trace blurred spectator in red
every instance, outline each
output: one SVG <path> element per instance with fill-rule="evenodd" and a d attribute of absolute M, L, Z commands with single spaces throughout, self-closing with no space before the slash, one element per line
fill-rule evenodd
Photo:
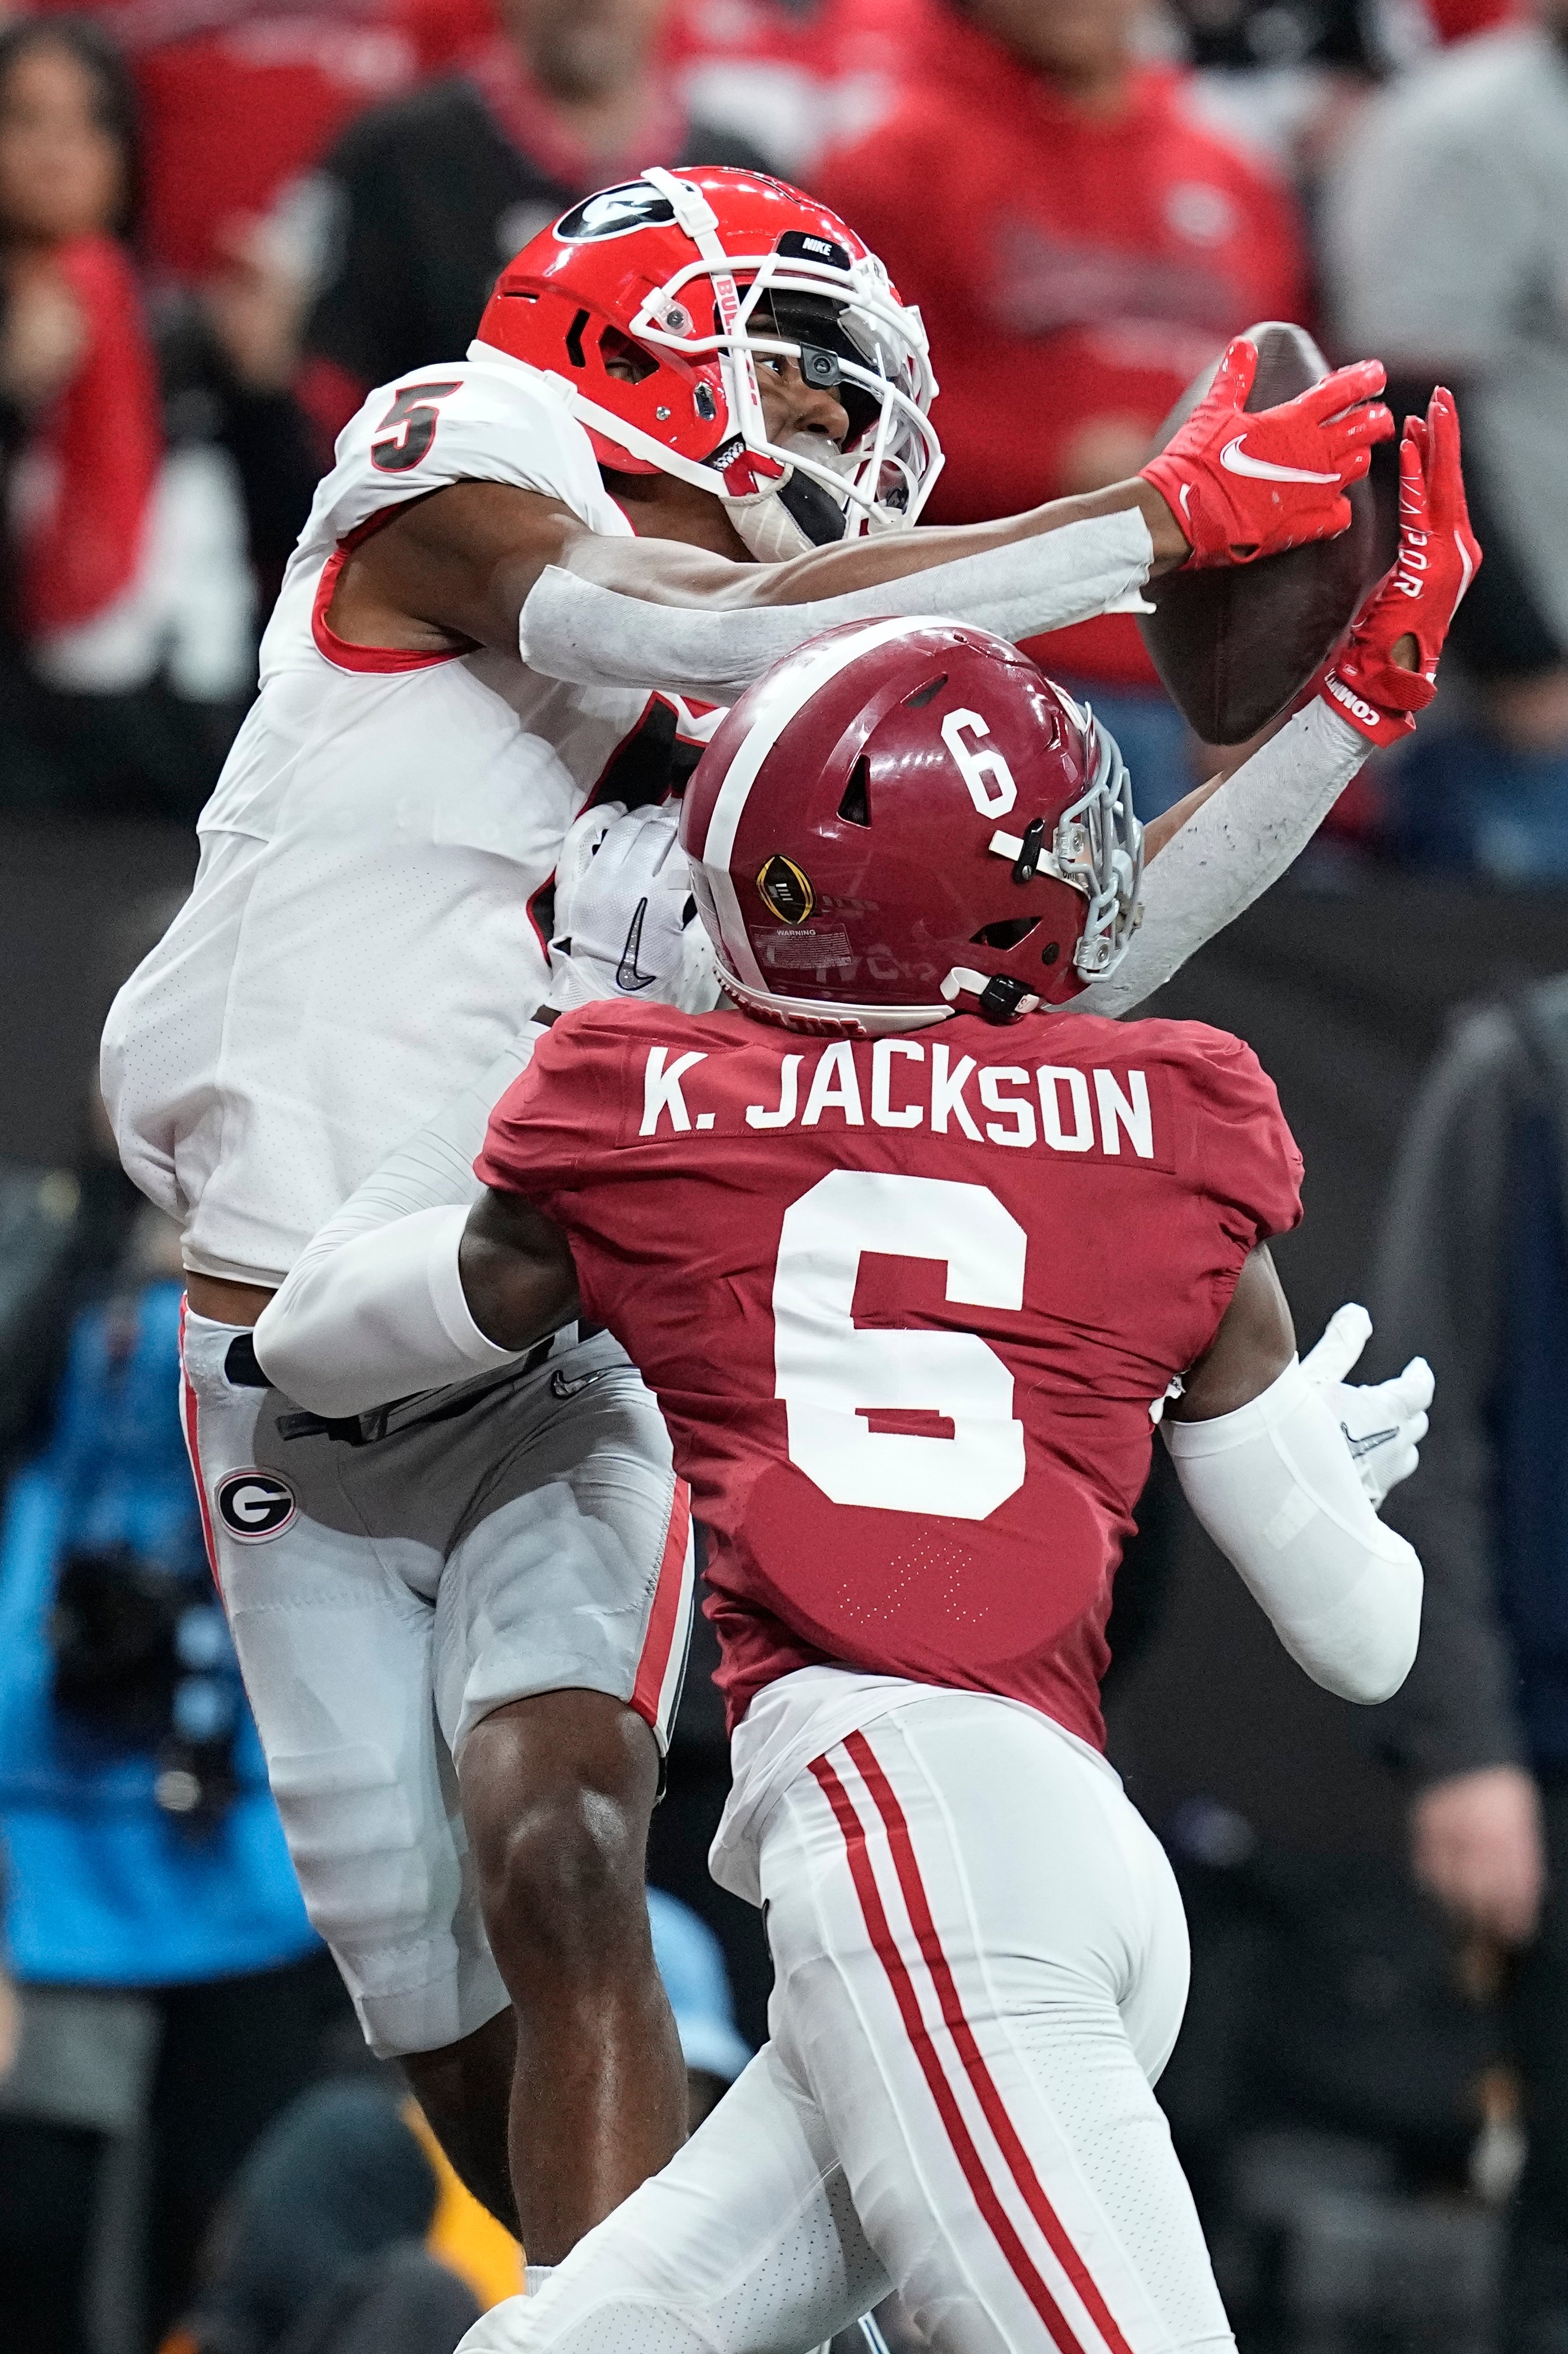
<path fill-rule="evenodd" d="M 345 133 L 324 167 L 331 199 L 325 277 L 308 325 L 302 393 L 323 430 L 334 435 L 370 388 L 412 366 L 464 354 L 497 272 L 512 253 L 587 192 L 635 175 L 649 163 L 760 164 L 763 159 L 745 139 L 684 111 L 656 53 L 668 0 L 501 0 L 502 32 L 463 69 L 363 118 Z"/>
<path fill-rule="evenodd" d="M 251 669 L 250 591 L 233 469 L 222 452 L 181 430 L 171 450 L 139 280 L 123 239 L 137 183 L 132 85 L 109 36 L 93 20 L 52 14 L 15 22 L 0 37 L 0 437 L 5 451 L 6 627 L 26 658 L 0 663 L 0 788 L 8 804 L 154 809 L 187 816 L 209 788 Z"/>
<path fill-rule="evenodd" d="M 893 113 L 861 143 L 827 157 L 815 186 L 884 258 L 904 297 L 922 306 L 941 390 L 935 415 L 948 459 L 926 513 L 932 523 L 990 519 L 1056 496 L 1097 489 L 1136 470 L 1156 429 L 1188 381 L 1235 330 L 1264 318 L 1301 318 L 1306 300 L 1304 246 L 1292 197 L 1266 167 L 1193 120 L 1181 77 L 1137 57 L 1138 0 L 943 0 L 916 51 Z M 1126 752 L 1146 814 L 1170 803 L 1191 783 L 1184 726 L 1159 690 L 1131 617 L 1113 616 L 1033 642 L 1031 652 L 1088 695 Z"/>
<path fill-rule="evenodd" d="M 248 6 L 203 7 L 197 26 L 172 37 L 171 10 L 163 11 L 161 37 L 134 50 L 136 80 L 143 112 L 147 167 L 143 229 L 149 264 L 188 279 L 202 279 L 225 260 L 238 228 L 270 208 L 280 190 L 313 165 L 334 135 L 357 112 L 411 82 L 418 68 L 415 47 L 401 27 L 383 21 L 386 10 L 337 0 L 330 10 Z"/>
<path fill-rule="evenodd" d="M 147 551 L 149 513 L 163 452 L 154 372 L 132 265 L 115 233 L 126 217 L 132 164 L 132 102 L 122 66 L 103 35 L 81 19 L 18 25 L 0 35 L 0 274 L 5 307 L 0 331 L 0 391 L 9 407 L 11 536 L 16 555 L 14 625 L 42 661 L 133 591 Z"/>
<path fill-rule="evenodd" d="M 1424 8 L 1437 39 L 1445 45 L 1477 33 L 1529 15 L 1519 0 L 1424 0 Z"/>
<path fill-rule="evenodd" d="M 809 181 L 817 159 L 828 145 L 857 139 L 881 119 L 891 101 L 908 51 L 936 0 L 687 0 L 673 15 L 664 46 L 680 90 L 694 113 L 730 123 L 752 140 L 783 177 Z"/>
<path fill-rule="evenodd" d="M 263 606 L 269 605 L 309 504 L 323 457 L 290 398 L 318 239 L 308 176 L 335 136 L 363 111 L 431 72 L 443 71 L 494 32 L 492 0 L 107 0 L 94 14 L 129 57 L 143 125 L 137 247 L 153 291 L 159 355 L 172 426 L 180 440 L 225 449 L 236 466 L 250 552 Z M 38 14 L 57 14 L 57 0 L 39 0 Z"/>
<path fill-rule="evenodd" d="M 142 114 L 144 160 L 141 229 L 144 255 L 152 269 L 198 281 L 224 263 L 238 228 L 270 210 L 281 189 L 312 167 L 335 135 L 355 115 L 429 71 L 440 70 L 481 36 L 493 14 L 488 0 L 104 0 L 92 13 L 131 60 Z M 36 14 L 69 13 L 73 0 L 37 0 Z"/>

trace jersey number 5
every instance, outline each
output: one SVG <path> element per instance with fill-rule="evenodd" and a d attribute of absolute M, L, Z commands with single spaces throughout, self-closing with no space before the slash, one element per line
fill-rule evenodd
<path fill-rule="evenodd" d="M 433 444 L 440 414 L 435 403 L 461 388 L 458 381 L 419 383 L 403 387 L 376 430 L 401 427 L 401 438 L 373 442 L 370 460 L 377 471 L 395 473 L 411 470 L 422 461 Z"/>
<path fill-rule="evenodd" d="M 842 1170 L 826 1175 L 790 1207 L 784 1215 L 773 1288 L 776 1394 L 785 1404 L 789 1458 L 833 1503 L 983 1520 L 1024 1483 L 1024 1430 L 1013 1415 L 1013 1376 L 995 1352 L 977 1333 L 857 1328 L 852 1312 L 861 1258 L 867 1252 L 942 1262 L 948 1300 L 1015 1311 L 1022 1307 L 1028 1236 L 989 1187 L 959 1182 Z M 951 1422 L 951 1437 L 878 1431 L 872 1416 L 925 1411 Z"/>

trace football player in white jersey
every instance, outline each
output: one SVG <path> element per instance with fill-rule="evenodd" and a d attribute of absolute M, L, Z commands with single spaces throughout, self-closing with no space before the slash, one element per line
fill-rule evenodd
<path fill-rule="evenodd" d="M 260 1372 L 249 1331 L 307 1240 L 381 1161 L 456 1092 L 488 1085 L 547 985 L 548 890 L 565 831 L 588 801 L 657 800 L 695 757 L 715 704 L 833 622 L 935 608 L 1020 639 L 1128 601 L 1156 569 L 1248 559 L 1346 526 L 1346 491 L 1392 427 L 1371 362 L 1277 409 L 1242 415 L 1255 355 L 1233 346 L 1207 400 L 1139 478 L 1001 524 L 910 535 L 939 462 L 923 330 L 844 224 L 780 184 L 736 172 L 653 173 L 577 207 L 504 271 L 468 357 L 378 389 L 341 438 L 262 645 L 261 691 L 201 822 L 202 857 L 191 900 L 116 1002 L 104 1040 L 104 1086 L 127 1168 L 185 1231 L 185 1417 L 214 1556 L 302 1885 L 377 2052 L 401 2059 L 460 2173 L 549 2263 L 665 2158 L 683 2133 L 683 2075 L 652 1963 L 641 1889 L 647 1820 L 680 1676 L 691 1590 L 687 1505 L 654 1407 L 609 1336 L 570 1325 L 516 1363 L 343 1425 L 293 1411 Z M 1273 776 L 1266 815 L 1220 792 L 1198 826 L 1168 821 L 1135 971 L 1104 1010 L 1144 992 L 1294 856 L 1355 764 L 1326 736 Z"/>

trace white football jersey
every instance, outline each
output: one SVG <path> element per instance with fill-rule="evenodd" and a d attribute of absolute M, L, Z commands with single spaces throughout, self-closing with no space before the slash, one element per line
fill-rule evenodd
<path fill-rule="evenodd" d="M 307 1239 L 383 1158 L 493 1061 L 546 991 L 547 966 L 541 906 L 566 830 L 590 797 L 641 800 L 662 790 L 678 741 L 699 742 L 715 723 L 668 695 L 564 685 L 493 651 L 450 656 L 358 650 L 334 636 L 325 617 L 347 548 L 388 508 L 463 478 L 504 482 L 555 496 L 599 533 L 627 537 L 630 527 L 606 493 L 587 436 L 539 373 L 478 345 L 467 362 L 423 369 L 372 393 L 338 440 L 261 645 L 260 688 L 199 823 L 199 866 L 189 901 L 114 1001 L 102 1043 L 102 1086 L 125 1166 L 144 1193 L 184 1224 L 185 1266 L 204 1273 L 275 1286 Z"/>

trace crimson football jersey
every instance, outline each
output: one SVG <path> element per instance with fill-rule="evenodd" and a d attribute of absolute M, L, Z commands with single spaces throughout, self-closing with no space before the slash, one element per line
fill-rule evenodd
<path fill-rule="evenodd" d="M 1011 1697 L 1033 1704 L 1097 1745 L 1111 1580 L 1150 1463 L 1153 1406 L 1212 1341 L 1247 1252 L 1298 1218 L 1300 1160 L 1269 1081 L 1245 1044 L 1199 1024 L 1041 1014 L 1001 1030 L 976 1016 L 878 1041 L 806 1040 L 733 1013 L 688 1017 L 662 1005 L 620 1002 L 585 1007 L 556 1023 L 493 1115 L 477 1172 L 489 1185 L 527 1195 L 569 1236 L 585 1315 L 611 1327 L 656 1393 L 711 1545 L 707 1574 L 732 1724 L 763 1684 L 796 1668 L 823 1661 Z"/>

